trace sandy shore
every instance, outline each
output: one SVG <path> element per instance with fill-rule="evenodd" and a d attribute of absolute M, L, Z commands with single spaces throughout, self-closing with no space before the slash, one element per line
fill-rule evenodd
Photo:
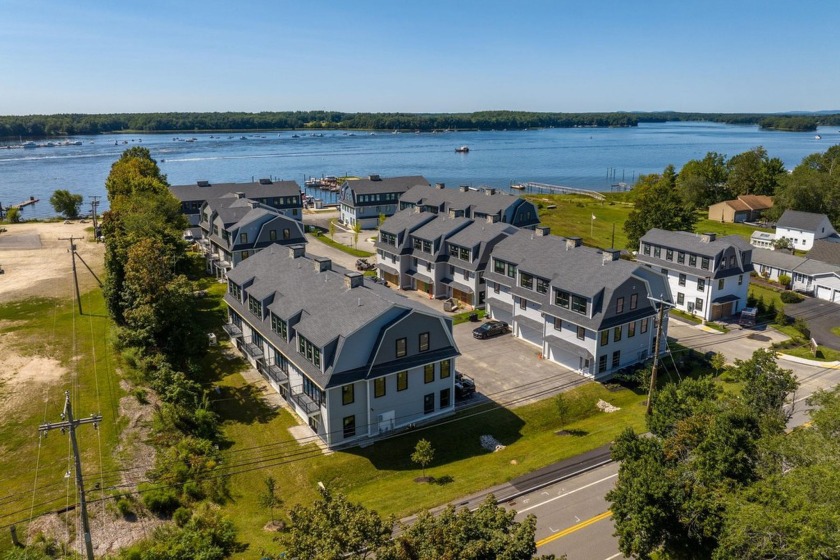
<path fill-rule="evenodd" d="M 77 253 L 102 279 L 104 245 L 93 241 L 91 232 L 85 230 L 93 224 L 74 222 L 3 224 L 7 231 L 0 234 L 0 266 L 5 271 L 0 276 L 0 302 L 6 302 L 34 296 L 53 297 L 73 297 L 72 264 L 68 241 L 58 238 L 84 237 L 76 241 Z M 96 281 L 84 265 L 77 259 L 78 276 L 82 293 L 97 285 Z"/>

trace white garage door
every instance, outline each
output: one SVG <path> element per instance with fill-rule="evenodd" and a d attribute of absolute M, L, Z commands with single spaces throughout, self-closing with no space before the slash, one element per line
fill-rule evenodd
<path fill-rule="evenodd" d="M 816 295 L 818 298 L 830 301 L 832 300 L 832 291 L 829 287 L 821 286 L 817 286 Z"/>
<path fill-rule="evenodd" d="M 573 370 L 577 370 L 579 367 L 580 358 L 576 355 L 564 351 L 556 346 L 549 344 L 548 348 L 549 352 L 549 359 L 566 367 Z"/>
<path fill-rule="evenodd" d="M 831 300 L 835 303 L 840 303 L 840 290 L 835 290 L 834 293 L 833 300 Z"/>
<path fill-rule="evenodd" d="M 493 319 L 505 322 L 509 325 L 513 324 L 512 323 L 512 315 L 511 313 L 493 306 L 492 304 L 488 304 L 490 311 L 490 315 Z"/>
<path fill-rule="evenodd" d="M 517 323 L 517 336 L 522 339 L 537 346 L 542 347 L 542 331 L 522 323 Z"/>

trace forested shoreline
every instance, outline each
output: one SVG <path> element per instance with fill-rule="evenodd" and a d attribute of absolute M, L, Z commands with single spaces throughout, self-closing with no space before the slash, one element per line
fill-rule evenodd
<path fill-rule="evenodd" d="M 818 125 L 840 126 L 840 114 L 822 115 L 773 115 L 753 113 L 612 112 L 596 113 L 570 113 L 503 111 L 486 111 L 470 113 L 349 113 L 333 111 L 286 111 L 282 112 L 203 112 L 26 115 L 22 116 L 0 116 L 0 138 L 31 138 L 127 132 L 194 132 L 305 129 L 352 129 L 414 131 L 469 130 L 594 127 L 632 127 L 642 123 L 677 121 L 705 121 L 741 125 L 758 125 L 762 128 L 786 131 L 814 131 Z"/>

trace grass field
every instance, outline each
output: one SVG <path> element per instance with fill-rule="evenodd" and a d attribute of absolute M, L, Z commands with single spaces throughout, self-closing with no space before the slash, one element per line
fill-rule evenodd
<path fill-rule="evenodd" d="M 354 248 L 335 241 L 326 235 L 316 235 L 313 237 L 322 243 L 356 257 L 365 258 L 371 257 L 375 254 Z"/>
<path fill-rule="evenodd" d="M 61 508 L 68 502 L 75 503 L 75 486 L 63 475 L 72 468 L 68 463 L 68 436 L 55 431 L 39 442 L 38 427 L 42 422 L 58 422 L 64 406 L 64 391 L 70 391 L 75 418 L 101 412 L 103 419 L 97 431 L 90 425 L 78 427 L 77 438 L 81 452 L 89 499 L 96 500 L 101 494 L 95 486 L 113 484 L 119 482 L 118 463 L 115 452 L 122 423 L 119 417 L 119 400 L 122 395 L 111 348 L 111 327 L 100 290 L 95 290 L 82 296 L 84 315 L 80 316 L 73 299 L 30 299 L 0 306 L 0 338 L 2 342 L 2 360 L 6 366 L 18 357 L 26 361 L 14 376 L 0 377 L 0 409 L 5 413 L 0 431 L 0 526 L 29 519 L 30 515 Z M 9 532 L 4 528 L 0 534 L 0 550 L 8 544 Z M 30 379 L 31 368 L 38 368 L 38 376 Z M 91 506 L 92 517 L 98 514 L 100 506 Z"/>

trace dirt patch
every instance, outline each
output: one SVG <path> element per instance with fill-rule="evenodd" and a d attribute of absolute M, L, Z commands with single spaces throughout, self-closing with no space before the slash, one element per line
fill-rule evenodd
<path fill-rule="evenodd" d="M 15 351 L 11 343 L 14 339 L 13 335 L 6 333 L 4 342 L 0 344 L 0 415 L 13 415 L 17 409 L 30 407 L 33 401 L 37 401 L 44 391 L 44 385 L 55 385 L 68 371 L 56 359 L 39 356 L 23 356 Z"/>
<path fill-rule="evenodd" d="M 69 251 L 69 242 L 58 238 L 82 237 L 75 242 L 78 255 L 102 278 L 104 251 L 104 244 L 94 242 L 90 233 L 85 230 L 92 224 L 79 222 L 59 223 L 29 223 L 4 225 L 8 231 L 0 234 L 0 265 L 4 272 L 0 277 L 0 303 L 31 297 L 69 297 L 72 293 L 72 260 Z M 78 258 L 77 265 L 80 288 L 83 293 L 97 285 L 96 281 Z"/>

